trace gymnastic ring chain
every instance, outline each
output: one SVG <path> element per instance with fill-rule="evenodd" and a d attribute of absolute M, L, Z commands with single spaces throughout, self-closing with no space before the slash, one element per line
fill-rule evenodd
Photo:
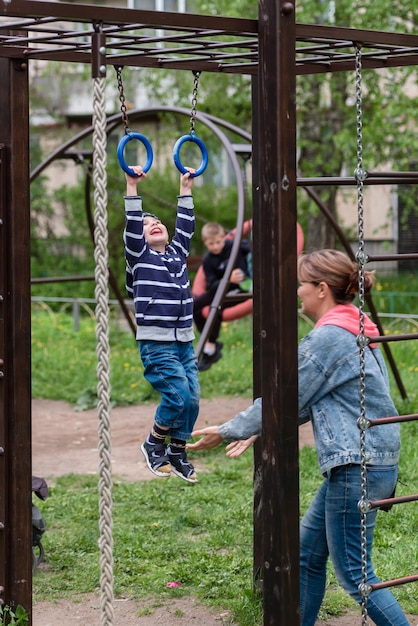
<path fill-rule="evenodd" d="M 364 223 L 364 187 L 365 173 L 363 167 L 362 107 L 362 64 L 361 45 L 357 45 L 355 62 L 356 92 L 356 128 L 357 166 L 354 173 L 357 184 L 358 230 L 358 249 L 356 259 L 358 265 L 359 301 L 359 330 L 358 341 L 360 361 L 360 416 L 358 422 L 360 430 L 360 464 L 361 486 L 361 499 L 358 505 L 361 517 L 360 531 L 361 553 L 361 567 L 362 581 L 358 588 L 361 596 L 362 626 L 367 626 L 368 614 L 367 600 L 369 587 L 367 577 L 367 513 L 368 509 L 367 488 L 366 433 L 367 428 L 366 409 L 365 405 L 366 393 L 365 350 L 366 349 L 364 316 L 365 302 L 365 287 L 364 272 L 367 259 L 364 249 L 365 244 Z"/>
<path fill-rule="evenodd" d="M 196 105 L 197 107 L 197 98 L 198 94 L 199 84 L 200 71 L 193 71 L 194 77 L 194 85 L 192 95 L 192 105 L 190 121 L 190 134 L 193 135 L 195 134 L 195 124 L 197 112 Z"/>
<path fill-rule="evenodd" d="M 129 134 L 129 122 L 127 113 L 126 100 L 124 93 L 124 90 L 122 78 L 122 74 L 123 66 L 115 66 L 116 73 L 117 79 L 117 84 L 119 93 L 120 107 L 125 134 Z"/>

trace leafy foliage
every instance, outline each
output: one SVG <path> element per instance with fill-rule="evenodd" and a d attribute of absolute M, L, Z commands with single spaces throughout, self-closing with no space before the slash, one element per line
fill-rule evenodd
<path fill-rule="evenodd" d="M 353 71 L 300 76 L 297 81 L 298 137 L 298 170 L 301 176 L 338 176 L 345 172 L 353 172 L 356 166 L 355 76 Z M 418 150 L 416 91 L 417 76 L 415 67 L 363 70 L 363 156 L 367 170 L 388 165 L 397 170 L 411 169 L 411 156 Z M 56 270 L 64 274 L 78 273 L 84 262 L 85 273 L 91 273 L 91 243 L 83 214 L 83 181 L 75 191 L 63 186 L 54 199 L 46 199 L 44 206 L 46 216 L 53 202 L 58 202 L 65 214 L 69 236 L 60 241 L 47 237 L 43 243 L 35 236 L 33 246 L 33 276 L 40 276 Z M 376 29 L 402 33 L 415 32 L 417 17 L 410 4 L 385 0 L 365 6 L 363 1 L 340 0 L 336 2 L 320 0 L 303 0 L 296 3 L 296 22 L 364 29 Z M 207 72 L 201 75 L 197 109 L 215 115 L 250 132 L 252 116 L 251 97 L 251 80 L 249 76 Z M 146 90 L 149 100 L 157 106 L 172 105 L 190 108 L 193 85 L 192 72 L 126 68 L 123 77 L 129 107 L 134 106 L 133 101 L 138 84 Z M 198 132 L 210 146 L 210 161 L 204 188 L 196 188 L 196 204 L 199 218 L 219 221 L 232 228 L 235 222 L 236 190 L 223 190 L 220 175 L 222 168 L 219 144 L 204 127 L 199 126 Z M 123 191 L 123 177 L 109 152 L 110 259 L 119 284 L 123 290 L 123 258 L 121 254 L 121 198 Z M 306 248 L 336 245 L 335 235 L 316 205 L 303 191 L 299 189 L 298 216 L 306 231 Z M 159 199 L 163 198 L 162 218 L 172 227 L 172 212 L 165 203 L 174 201 L 176 190 L 176 172 L 161 161 L 153 167 L 152 175 L 140 191 L 150 196 L 158 211 Z M 258 4 L 249 0 L 198 0 L 195 4 L 198 13 L 258 19 Z M 162 118 L 154 140 L 160 151 L 188 129 L 183 117 L 168 114 Z M 333 215 L 337 217 L 338 187 L 321 187 L 318 194 Z M 408 215 L 415 210 L 415 197 L 408 200 L 403 223 L 408 227 Z M 62 93 L 68 93 L 68 78 L 60 75 L 56 84 L 63 84 Z M 77 287 L 83 295 L 92 292 L 92 285 L 85 283 Z M 33 213 L 38 211 L 40 194 L 34 189 Z M 53 65 L 45 71 L 57 75 L 57 65 Z M 195 241 L 193 254 L 199 254 L 199 242 Z M 381 213 L 389 215 L 390 206 L 384 206 Z M 35 89 L 35 93 L 44 99 L 44 91 Z M 55 294 L 60 289 L 54 285 L 52 289 Z"/>
<path fill-rule="evenodd" d="M 344 73 L 322 74 L 299 77 L 297 93 L 298 111 L 298 138 L 300 153 L 298 167 L 302 176 L 341 176 L 345 170 L 351 175 L 357 165 L 356 146 L 356 89 L 354 71 Z M 364 167 L 371 171 L 388 165 L 395 170 L 411 170 L 411 156 L 417 148 L 417 136 L 415 130 L 418 120 L 416 113 L 416 67 L 379 70 L 362 70 L 363 153 Z M 410 6 L 400 2 L 389 2 L 385 0 L 365 6 L 363 2 L 353 2 L 346 0 L 335 2 L 324 2 L 320 0 L 305 0 L 297 3 L 297 22 L 362 29 L 370 29 L 395 32 L 413 32 L 416 17 Z M 308 207 L 308 247 L 335 247 L 335 238 L 316 206 L 305 199 L 305 211 Z M 317 193 L 333 215 L 337 217 L 337 188 L 324 187 Z M 389 215 L 390 206 L 384 206 L 381 213 Z M 410 145 L 416 146 L 411 153 Z"/>
<path fill-rule="evenodd" d="M 32 392 L 34 397 L 65 400 L 71 403 L 80 411 L 95 406 L 97 402 L 96 347 L 95 323 L 92 310 L 88 316 L 82 309 L 79 330 L 75 333 L 72 316 L 65 312 L 54 312 L 45 306 L 34 305 L 32 331 L 32 361 L 33 365 Z M 252 339 L 251 318 L 222 325 L 222 338 L 229 346 L 224 352 L 221 368 L 211 368 L 201 380 L 202 397 L 211 398 L 221 395 L 252 396 Z M 111 400 L 116 405 L 138 404 L 158 401 L 158 395 L 144 378 L 136 341 L 119 316 L 111 319 L 110 342 Z"/>
<path fill-rule="evenodd" d="M 21 605 L 17 605 L 15 609 L 9 606 L 4 606 L 0 605 L 0 626 L 27 626 L 29 623 L 29 616 L 27 612 Z"/>

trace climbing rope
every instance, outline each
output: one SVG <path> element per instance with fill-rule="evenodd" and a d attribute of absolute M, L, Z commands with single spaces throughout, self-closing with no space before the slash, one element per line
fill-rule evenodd
<path fill-rule="evenodd" d="M 95 206 L 94 217 L 95 228 L 94 233 L 95 248 L 94 252 L 96 287 L 95 291 L 96 303 L 96 336 L 97 370 L 98 382 L 97 393 L 98 397 L 99 465 L 99 525 L 100 537 L 99 542 L 100 552 L 101 622 L 102 626 L 112 626 L 114 613 L 113 606 L 113 542 L 111 456 L 110 417 L 109 336 L 109 306 L 107 204 L 106 146 L 107 142 L 105 104 L 105 77 L 93 78 L 93 168 L 94 202 Z"/>
<path fill-rule="evenodd" d="M 367 598 L 371 590 L 367 582 L 367 514 L 370 508 L 367 496 L 366 436 L 366 431 L 369 425 L 366 415 L 365 399 L 366 391 L 365 352 L 369 340 L 364 333 L 365 328 L 364 323 L 365 294 L 364 273 L 367 257 L 365 250 L 363 188 L 367 173 L 363 168 L 362 139 L 362 66 L 361 49 L 359 45 L 356 50 L 356 132 L 357 154 L 357 166 L 354 173 L 357 184 L 358 224 L 358 250 L 356 256 L 358 267 L 359 291 L 359 334 L 357 338 L 360 357 L 360 415 L 358 421 L 358 426 L 360 430 L 360 446 L 361 498 L 358 504 L 361 517 L 360 539 L 361 543 L 361 565 L 362 581 L 359 586 L 359 590 L 362 600 L 361 604 L 362 612 L 362 626 L 366 625 L 368 616 L 367 605 Z"/>

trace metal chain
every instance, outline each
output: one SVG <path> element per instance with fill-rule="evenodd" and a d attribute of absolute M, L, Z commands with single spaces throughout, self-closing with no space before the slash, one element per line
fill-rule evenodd
<path fill-rule="evenodd" d="M 360 356 L 360 415 L 358 421 L 358 426 L 360 430 L 360 451 L 361 461 L 360 465 L 361 479 L 361 499 L 358 504 L 361 520 L 360 534 L 361 546 L 361 565 L 362 581 L 358 588 L 362 599 L 361 605 L 362 609 L 362 626 L 366 625 L 368 616 L 367 605 L 367 597 L 370 592 L 370 587 L 367 582 L 367 513 L 370 508 L 367 497 L 366 435 L 366 431 L 369 425 L 366 416 L 365 398 L 366 394 L 365 351 L 368 341 L 364 333 L 365 328 L 364 321 L 365 295 L 364 270 L 367 259 L 364 248 L 364 224 L 363 187 L 367 173 L 363 168 L 362 139 L 362 68 L 361 47 L 358 46 L 356 52 L 356 132 L 357 154 L 357 167 L 354 174 L 357 182 L 358 224 L 358 250 L 356 256 L 358 267 L 359 297 L 359 334 L 357 339 Z"/>
<path fill-rule="evenodd" d="M 99 544 L 100 550 L 101 626 L 112 626 L 114 622 L 113 561 L 112 483 L 111 468 L 110 384 L 109 313 L 109 286 L 107 208 L 108 199 L 106 165 L 107 161 L 106 146 L 107 142 L 106 127 L 107 122 L 105 110 L 105 78 L 95 78 L 93 86 L 94 99 L 93 104 L 93 175 L 95 208 L 94 213 L 94 247 L 96 290 L 96 328 L 97 378 L 99 449 L 99 522 L 100 537 Z"/>
<path fill-rule="evenodd" d="M 124 93 L 122 78 L 122 74 L 123 66 L 114 66 L 116 71 L 117 78 L 117 82 L 119 93 L 119 99 L 121 104 L 120 108 L 122 116 L 122 120 L 125 130 L 125 134 L 129 134 L 129 123 L 128 119 L 126 103 L 126 99 Z"/>
<path fill-rule="evenodd" d="M 200 71 L 193 71 L 194 77 L 194 85 L 192 97 L 192 105 L 190 121 L 190 134 L 193 135 L 195 134 L 195 123 L 197 112 L 196 108 L 199 83 Z"/>

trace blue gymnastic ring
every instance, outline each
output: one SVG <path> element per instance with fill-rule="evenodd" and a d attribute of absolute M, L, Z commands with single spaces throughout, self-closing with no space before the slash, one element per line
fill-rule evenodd
<path fill-rule="evenodd" d="M 194 134 L 190 133 L 189 135 L 185 135 L 179 138 L 176 143 L 173 149 L 173 159 L 176 166 L 179 171 L 183 174 L 187 173 L 188 170 L 182 165 L 180 158 L 180 148 L 184 143 L 189 141 L 197 144 L 201 150 L 202 156 L 202 160 L 200 165 L 196 172 L 191 174 L 191 177 L 196 177 L 202 174 L 205 170 L 208 164 L 208 152 L 206 147 L 203 141 Z"/>
<path fill-rule="evenodd" d="M 143 172 L 146 173 L 148 172 L 152 164 L 153 160 L 153 152 L 152 147 L 148 139 L 143 135 L 139 133 L 131 132 L 127 132 L 124 137 L 120 141 L 117 150 L 117 157 L 120 165 L 123 170 L 129 175 L 133 177 L 138 177 L 134 170 L 127 165 L 124 156 L 124 150 L 126 145 L 130 140 L 135 139 L 139 140 L 144 146 L 146 150 L 147 156 L 147 160 L 143 168 Z"/>

